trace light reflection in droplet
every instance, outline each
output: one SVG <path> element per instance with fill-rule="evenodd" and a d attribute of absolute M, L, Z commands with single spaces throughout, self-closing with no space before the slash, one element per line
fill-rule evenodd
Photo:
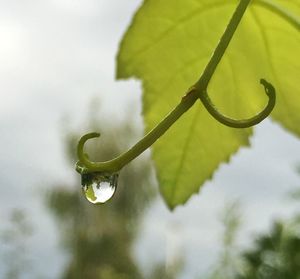
<path fill-rule="evenodd" d="M 118 175 L 117 173 L 111 174 L 107 174 L 99 172 L 94 173 L 83 174 L 82 177 L 82 186 L 83 192 L 88 201 L 94 204 L 104 203 L 110 199 L 114 194 L 116 190 L 117 186 Z"/>

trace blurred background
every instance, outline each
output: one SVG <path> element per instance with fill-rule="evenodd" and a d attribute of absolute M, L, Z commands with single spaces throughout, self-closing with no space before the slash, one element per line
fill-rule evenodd
<path fill-rule="evenodd" d="M 255 129 L 255 133 L 251 140 L 251 149 L 243 148 L 232 159 L 229 165 L 221 165 L 213 179 L 205 184 L 198 195 L 194 195 L 185 206 L 177 207 L 172 213 L 167 209 L 159 194 L 149 150 L 121 172 L 119 185 L 115 196 L 109 203 L 99 206 L 90 204 L 82 195 L 79 175 L 74 171 L 76 142 L 83 133 L 96 130 L 102 133 L 102 138 L 91 143 L 89 153 L 99 160 L 110 158 L 123 151 L 143 135 L 143 123 L 141 115 L 141 88 L 138 80 L 115 81 L 115 58 L 120 40 L 141 0 L 120 1 L 88 0 L 0 0 L 0 141 L 1 145 L 0 168 L 1 196 L 0 201 L 0 278 L 99 278 L 103 279 L 160 278 L 198 279 L 203 278 L 300 278 L 300 140 L 267 119 Z"/>

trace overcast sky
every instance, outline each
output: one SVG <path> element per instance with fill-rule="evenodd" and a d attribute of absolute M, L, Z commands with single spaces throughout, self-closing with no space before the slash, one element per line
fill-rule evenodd
<path fill-rule="evenodd" d="M 139 81 L 115 81 L 115 58 L 120 40 L 136 8 L 141 4 L 140 0 L 121 1 L 117 0 L 106 1 L 102 0 L 0 0 L 0 141 L 1 145 L 0 168 L 1 193 L 0 198 L 0 210 L 1 226 L 5 227 L 7 217 L 12 208 L 23 208 L 30 216 L 36 228 L 33 260 L 38 273 L 50 275 L 46 278 L 56 278 L 63 268 L 66 257 L 59 249 L 58 235 L 55 224 L 42 204 L 42 194 L 47 181 L 59 182 L 70 178 L 73 171 L 67 167 L 62 144 L 62 119 L 69 118 L 74 125 L 80 126 L 84 120 L 90 101 L 95 96 L 101 97 L 101 115 L 118 120 L 131 108 L 136 119 L 136 123 L 141 127 L 140 104 L 141 93 Z M 140 236 L 135 247 L 135 252 L 143 267 L 152 259 L 165 259 L 169 262 L 176 253 L 186 255 L 186 267 L 182 278 L 187 279 L 193 278 L 209 268 L 216 258 L 222 229 L 219 219 L 220 213 L 227 200 L 241 199 L 244 224 L 239 241 L 245 246 L 253 233 L 267 229 L 274 218 L 288 216 L 296 209 L 296 205 L 284 197 L 286 193 L 300 186 L 300 179 L 295 170 L 296 166 L 300 161 L 300 141 L 276 125 L 267 120 L 255 129 L 255 135 L 252 139 L 252 148 L 243 149 L 233 157 L 229 165 L 222 165 L 215 175 L 213 180 L 205 184 L 199 195 L 194 195 L 184 207 L 179 207 L 172 213 L 168 211 L 159 197 L 147 212 Z M 40 261 L 42 257 L 48 261 Z"/>

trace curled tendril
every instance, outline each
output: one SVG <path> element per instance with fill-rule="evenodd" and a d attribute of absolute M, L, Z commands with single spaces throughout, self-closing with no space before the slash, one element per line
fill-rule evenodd
<path fill-rule="evenodd" d="M 266 94 L 269 98 L 269 102 L 263 111 L 253 117 L 248 119 L 236 120 L 223 115 L 217 110 L 211 101 L 207 93 L 207 87 L 215 70 L 227 48 L 239 23 L 251 0 L 241 0 L 238 5 L 210 60 L 200 78 L 196 83 L 181 100 L 181 102 L 156 126 L 146 135 L 130 149 L 116 158 L 105 162 L 94 162 L 90 161 L 86 153 L 84 153 L 84 146 L 87 140 L 94 138 L 99 137 L 100 133 L 88 133 L 80 138 L 77 148 L 77 153 L 79 160 L 76 164 L 76 170 L 82 174 L 94 172 L 98 172 L 113 173 L 118 171 L 132 160 L 141 154 L 157 140 L 200 98 L 204 106 L 213 117 L 220 122 L 230 127 L 239 128 L 246 128 L 257 124 L 267 117 L 274 107 L 276 97 L 274 88 L 270 83 L 263 79 L 259 82 L 264 86 Z"/>
<path fill-rule="evenodd" d="M 263 79 L 259 82 L 264 86 L 266 94 L 269 98 L 269 102 L 263 111 L 251 118 L 239 120 L 228 118 L 230 117 L 225 116 L 219 112 L 211 101 L 206 92 L 206 90 L 201 93 L 196 89 L 191 88 L 185 98 L 183 98 L 180 104 L 172 111 L 153 129 L 143 138 L 130 149 L 126 152 L 112 160 L 103 162 L 94 162 L 89 160 L 88 155 L 84 151 L 84 144 L 90 139 L 99 137 L 101 135 L 95 132 L 84 135 L 79 141 L 77 148 L 77 153 L 79 160 L 76 165 L 76 169 L 80 174 L 98 171 L 105 172 L 117 172 L 124 166 L 139 155 L 156 141 L 160 136 L 164 134 L 171 125 L 185 112 L 193 105 L 198 98 L 200 99 L 207 110 L 216 120 L 230 127 L 239 128 L 247 128 L 257 124 L 267 117 L 274 107 L 276 98 L 274 87 L 270 83 Z"/>
<path fill-rule="evenodd" d="M 99 171 L 102 172 L 106 172 L 110 173 L 119 171 L 123 167 L 142 153 L 164 134 L 180 117 L 184 113 L 195 103 L 198 98 L 198 94 L 192 94 L 188 98 L 182 99 L 180 103 L 156 126 L 130 149 L 114 159 L 109 161 L 101 162 L 94 162 L 90 161 L 86 153 L 84 153 L 84 146 L 86 142 L 90 139 L 95 138 L 100 136 L 100 134 L 95 132 L 86 134 L 80 138 L 77 148 L 77 155 L 79 160 L 76 164 L 76 169 L 80 174 L 95 172 Z"/>
<path fill-rule="evenodd" d="M 87 140 L 92 138 L 100 136 L 100 134 L 98 133 L 88 133 L 81 137 L 78 143 L 77 148 L 77 156 L 79 160 L 76 163 L 75 167 L 76 171 L 82 174 L 87 173 L 88 167 L 87 165 L 89 160 L 87 153 L 84 153 L 84 145 Z"/>
<path fill-rule="evenodd" d="M 89 156 L 85 153 L 84 152 L 84 146 L 86 142 L 90 139 L 100 137 L 100 133 L 94 132 L 91 133 L 85 134 L 85 135 L 81 137 L 77 146 L 77 155 L 79 160 L 77 161 L 76 166 L 76 171 L 82 174 L 83 174 L 100 171 L 103 172 L 112 173 L 116 172 L 124 166 L 127 162 L 123 162 L 121 156 L 118 157 L 112 160 L 104 162 L 96 162 L 90 161 Z"/>
<path fill-rule="evenodd" d="M 251 118 L 238 120 L 228 117 L 219 112 L 209 97 L 206 90 L 199 94 L 200 99 L 207 110 L 216 120 L 225 125 L 234 128 L 248 128 L 255 125 L 259 123 L 267 117 L 271 112 L 275 106 L 276 98 L 275 88 L 268 82 L 264 79 L 261 79 L 260 82 L 265 88 L 265 92 L 269 99 L 268 103 L 264 109 L 259 113 Z"/>

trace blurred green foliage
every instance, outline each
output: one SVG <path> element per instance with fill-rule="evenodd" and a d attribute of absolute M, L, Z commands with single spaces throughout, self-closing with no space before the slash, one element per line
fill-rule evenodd
<path fill-rule="evenodd" d="M 265 279 L 300 279 L 300 215 L 289 221 L 275 221 L 269 233 L 261 234 L 256 240 L 252 248 L 248 249 L 242 253 L 244 261 L 244 272 L 234 278 L 239 279 L 256 279 L 260 278 Z"/>
<path fill-rule="evenodd" d="M 293 217 L 287 220 L 278 220 L 274 221 L 269 232 L 262 233 L 258 235 L 250 247 L 241 251 L 236 242 L 236 237 L 240 227 L 239 226 L 241 218 L 240 210 L 236 203 L 230 203 L 225 209 L 223 223 L 225 230 L 223 237 L 223 247 L 219 258 L 212 272 L 207 278 L 212 279 L 219 279 L 223 278 L 234 279 L 300 279 L 300 212 Z"/>
<path fill-rule="evenodd" d="M 29 240 L 33 234 L 33 227 L 28 218 L 25 211 L 21 209 L 14 209 L 10 212 L 9 216 L 9 224 L 0 233 L 0 239 L 3 246 L 1 250 L 2 254 L 2 261 L 5 265 L 5 269 L 4 276 L 5 279 L 17 279 L 30 274 L 31 276 L 34 272 L 32 267 L 30 253 Z"/>
<path fill-rule="evenodd" d="M 228 202 L 222 212 L 221 219 L 224 229 L 222 235 L 222 248 L 218 259 L 215 267 L 211 273 L 208 277 L 210 279 L 231 278 L 234 278 L 234 276 L 239 269 L 241 264 L 238 255 L 238 248 L 236 242 L 237 235 L 241 226 L 241 215 L 240 204 L 237 200 L 232 202 Z"/>
<path fill-rule="evenodd" d="M 70 255 L 70 261 L 66 268 L 62 278 L 67 279 L 116 279 L 167 278 L 171 279 L 176 278 L 176 274 L 168 275 L 164 263 L 159 263 L 150 269 L 149 274 L 145 274 L 140 268 L 133 255 L 133 248 L 145 210 L 154 198 L 154 181 L 149 162 L 149 158 L 144 156 L 124 168 L 120 174 L 117 191 L 113 198 L 104 205 L 92 205 L 85 198 L 80 189 L 80 179 L 77 175 L 75 184 L 55 185 L 48 196 L 48 205 L 55 217 L 64 236 L 62 240 Z M 122 152 L 136 136 L 135 131 L 132 127 L 130 119 L 125 119 L 123 123 L 130 123 L 130 125 L 118 125 L 111 123 L 107 125 L 104 120 L 91 119 L 89 130 L 100 130 L 104 135 L 100 141 L 95 141 L 88 151 L 95 160 L 106 160 Z M 70 162 L 75 163 L 75 149 L 80 133 L 70 133 L 66 138 L 66 148 Z"/>

